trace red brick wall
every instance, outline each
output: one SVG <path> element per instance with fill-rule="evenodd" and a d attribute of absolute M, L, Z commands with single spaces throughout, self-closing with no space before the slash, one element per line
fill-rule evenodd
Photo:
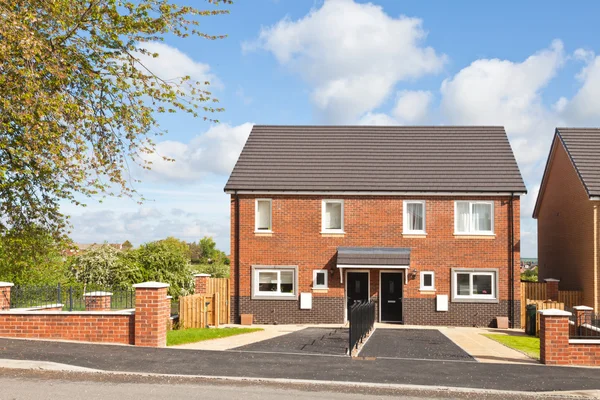
<path fill-rule="evenodd" d="M 542 363 L 549 365 L 577 365 L 600 366 L 600 339 L 594 341 L 597 343 L 585 343 L 585 341 L 575 341 L 569 342 L 569 331 L 571 330 L 568 316 L 548 316 L 542 315 L 540 322 L 540 359 Z"/>
<path fill-rule="evenodd" d="M 166 336 L 168 321 L 170 318 L 170 299 L 167 298 L 167 286 L 159 288 L 136 288 L 135 332 L 134 345 L 148 347 L 166 347 Z"/>
<path fill-rule="evenodd" d="M 261 196 L 240 195 L 240 294 L 243 304 L 251 304 L 251 265 L 297 265 L 299 270 L 298 277 L 298 292 L 312 292 L 313 269 L 330 269 L 336 266 L 336 250 L 338 246 L 381 247 L 411 247 L 411 269 L 435 271 L 436 294 L 450 294 L 451 268 L 499 268 L 499 301 L 508 300 L 509 248 L 508 213 L 509 197 L 456 197 L 425 196 L 413 197 L 385 196 Z M 454 235 L 454 200 L 494 200 L 494 237 L 460 237 Z M 403 202 L 407 199 L 426 200 L 426 222 L 427 238 L 416 238 L 403 235 Z M 345 235 L 341 236 L 321 235 L 321 203 L 324 198 L 344 199 L 344 223 Z M 272 218 L 273 233 L 269 235 L 255 234 L 255 200 L 257 198 L 272 198 L 273 211 Z M 519 197 L 514 197 L 514 209 L 515 258 L 513 266 L 515 279 L 514 290 L 515 300 L 520 298 L 519 270 L 520 256 L 520 212 Z M 313 301 L 323 297 L 344 298 L 344 284 L 340 282 L 339 269 L 330 274 L 327 293 L 313 292 Z M 231 284 L 232 296 L 236 295 L 235 256 L 235 199 L 232 195 L 231 208 L 231 235 L 232 253 Z M 435 296 L 419 292 L 420 281 L 418 277 L 404 286 L 405 298 L 433 300 Z M 371 297 L 377 300 L 379 271 L 371 271 Z M 232 317 L 234 321 L 238 320 L 234 298 L 232 302 Z M 240 313 L 253 313 L 247 308 Z M 277 301 L 268 300 L 276 308 Z"/>
<path fill-rule="evenodd" d="M 85 295 L 85 309 L 88 311 L 109 311 L 111 308 L 111 301 L 112 295 Z"/>
<path fill-rule="evenodd" d="M 0 315 L 0 337 L 71 340 L 94 342 L 133 344 L 134 314 L 102 314 L 58 312 L 50 314 L 40 311 L 33 313 L 10 314 L 4 313 Z"/>

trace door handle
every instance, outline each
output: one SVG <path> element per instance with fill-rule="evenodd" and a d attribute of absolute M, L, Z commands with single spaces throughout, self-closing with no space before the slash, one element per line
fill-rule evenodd
<path fill-rule="evenodd" d="M 394 300 L 388 300 L 388 303 L 396 303 L 396 301 Z"/>

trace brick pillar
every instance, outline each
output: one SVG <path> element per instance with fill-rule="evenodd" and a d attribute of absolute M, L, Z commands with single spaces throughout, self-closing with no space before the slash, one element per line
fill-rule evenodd
<path fill-rule="evenodd" d="M 573 308 L 575 311 L 575 331 L 578 335 L 581 329 L 581 325 L 587 324 L 591 324 L 592 320 L 592 315 L 594 308 L 587 306 L 574 306 Z"/>
<path fill-rule="evenodd" d="M 207 284 L 208 286 L 208 280 L 211 276 L 210 274 L 206 274 L 200 273 L 202 274 L 196 274 L 194 275 L 195 285 L 195 290 L 194 294 L 206 294 Z"/>
<path fill-rule="evenodd" d="M 540 340 L 540 359 L 541 363 L 549 365 L 570 365 L 569 332 L 569 318 L 572 314 L 566 311 L 556 309 L 538 310 L 540 317 L 540 330 L 539 334 Z"/>
<path fill-rule="evenodd" d="M 157 282 L 146 282 L 134 285 L 136 292 L 134 344 L 137 346 L 154 347 L 166 347 L 166 336 L 168 320 L 170 316 L 169 301 L 167 297 L 168 284 Z"/>
<path fill-rule="evenodd" d="M 559 289 L 558 287 L 560 280 L 551 278 L 547 278 L 549 279 L 545 279 L 546 285 L 547 299 L 555 301 L 558 301 L 558 293 Z"/>
<path fill-rule="evenodd" d="M 85 304 L 85 311 L 110 311 L 111 307 L 111 303 L 112 293 L 108 292 L 90 292 L 84 294 Z"/>
<path fill-rule="evenodd" d="M 13 283 L 5 282 L 0 282 L 0 310 L 9 310 L 10 308 L 10 301 L 11 289 L 14 285 Z"/>

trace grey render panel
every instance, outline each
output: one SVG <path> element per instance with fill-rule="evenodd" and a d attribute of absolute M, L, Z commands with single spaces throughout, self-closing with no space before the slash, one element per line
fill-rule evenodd
<path fill-rule="evenodd" d="M 600 196 L 600 128 L 557 128 L 556 133 L 570 157 L 587 191 L 589 196 Z"/>
<path fill-rule="evenodd" d="M 225 190 L 263 191 L 410 192 L 527 192 L 524 183 L 503 127 L 403 126 L 384 127 L 376 126 L 275 126 L 255 125 L 226 184 Z"/>
<path fill-rule="evenodd" d="M 392 266 L 410 266 L 410 254 L 411 250 L 408 248 L 385 248 L 363 247 L 338 247 L 337 251 L 337 265 L 363 265 Z"/>

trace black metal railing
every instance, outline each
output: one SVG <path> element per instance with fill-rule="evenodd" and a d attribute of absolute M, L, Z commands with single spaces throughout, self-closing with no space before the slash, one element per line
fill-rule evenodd
<path fill-rule="evenodd" d="M 179 314 L 179 302 L 178 300 L 176 301 L 171 301 L 171 309 L 170 313 L 171 317 L 177 317 Z"/>
<path fill-rule="evenodd" d="M 110 306 L 111 310 L 129 309 L 135 308 L 135 289 L 131 287 L 126 287 L 110 288 L 91 285 L 76 284 L 70 285 L 59 285 L 37 286 L 15 286 L 11 288 L 10 297 L 10 305 L 11 309 L 18 308 L 44 308 L 57 307 L 62 303 L 62 311 L 86 311 L 86 306 L 84 294 L 94 292 L 108 292 L 112 293 Z"/>
<path fill-rule="evenodd" d="M 591 311 L 577 312 L 575 309 L 566 309 L 573 314 L 569 318 L 569 328 L 570 338 L 577 339 L 600 339 L 600 315 Z"/>
<path fill-rule="evenodd" d="M 375 321 L 375 303 L 370 301 L 364 301 L 362 302 L 357 302 L 351 305 L 349 313 L 349 355 L 353 355 L 351 354 L 373 329 Z"/>

